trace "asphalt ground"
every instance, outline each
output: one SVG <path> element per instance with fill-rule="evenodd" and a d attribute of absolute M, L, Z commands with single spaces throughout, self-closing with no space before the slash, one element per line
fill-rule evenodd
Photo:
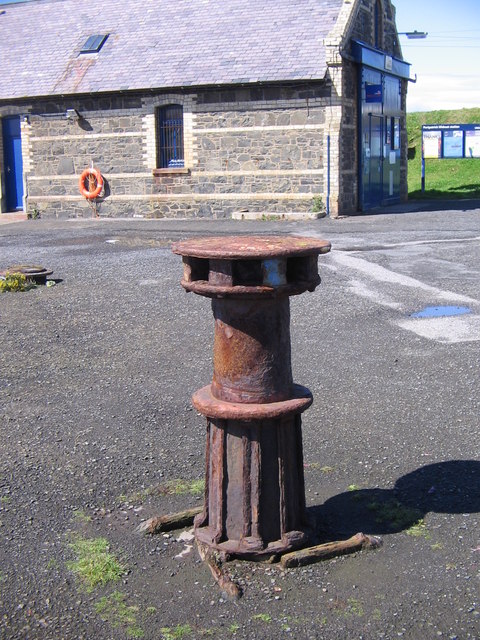
<path fill-rule="evenodd" d="M 205 220 L 29 220 L 0 226 L 0 269 L 21 262 L 51 267 L 56 285 L 0 296 L 0 639 L 25 639 L 222 638 L 377 639 L 480 638 L 480 417 L 478 348 L 480 341 L 480 206 L 475 202 L 416 208 L 415 204 L 368 216 L 305 222 L 241 222 Z M 332 253 L 319 259 L 322 284 L 315 292 L 291 298 L 292 361 L 295 381 L 312 389 L 315 404 L 302 416 L 307 505 L 329 539 L 341 539 L 359 531 L 383 537 L 383 548 L 284 572 L 278 565 L 233 561 L 228 568 L 245 592 L 235 603 L 223 595 L 188 540 L 178 540 L 180 532 L 147 538 L 134 531 L 145 518 L 202 504 L 202 495 L 196 490 L 204 469 L 204 419 L 190 406 L 191 393 L 211 380 L 213 323 L 209 301 L 181 290 L 181 259 L 171 253 L 170 242 L 187 237 L 238 233 L 307 235 L 332 240 Z M 104 538 L 124 568 L 119 580 L 87 589 L 69 565 L 77 559 L 74 541 Z"/>

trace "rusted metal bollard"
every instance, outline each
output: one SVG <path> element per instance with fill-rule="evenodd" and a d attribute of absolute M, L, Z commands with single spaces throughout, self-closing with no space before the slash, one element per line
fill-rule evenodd
<path fill-rule="evenodd" d="M 307 539 L 301 422 L 301 414 L 313 401 L 309 389 L 292 383 L 289 296 L 314 290 L 320 282 L 317 265 L 318 255 L 329 252 L 330 244 L 326 241 L 299 237 L 234 236 L 197 239 L 178 242 L 171 249 L 184 257 L 184 274 L 181 284 L 187 290 L 211 298 L 215 322 L 213 379 L 211 384 L 197 391 L 192 398 L 195 408 L 207 417 L 205 510 L 195 520 L 196 539 L 211 548 L 241 557 L 261 557 L 265 555 L 280 554 L 305 545 Z"/>

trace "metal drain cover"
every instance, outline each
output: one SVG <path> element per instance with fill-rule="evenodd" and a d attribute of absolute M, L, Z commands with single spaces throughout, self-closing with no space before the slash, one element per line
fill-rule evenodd
<path fill-rule="evenodd" d="M 53 271 L 37 265 L 13 265 L 0 272 L 0 276 L 5 277 L 7 273 L 13 274 L 14 273 L 19 273 L 23 275 L 37 284 L 46 284 L 47 277 L 51 275 Z"/>

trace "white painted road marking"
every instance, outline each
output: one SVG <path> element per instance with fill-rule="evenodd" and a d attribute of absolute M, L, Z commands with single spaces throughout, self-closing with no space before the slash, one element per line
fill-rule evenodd
<path fill-rule="evenodd" d="M 432 286 L 412 277 L 392 271 L 382 266 L 345 252 L 332 250 L 330 260 L 342 270 L 352 270 L 355 274 L 348 283 L 352 293 L 367 299 L 381 306 L 393 309 L 405 315 L 411 312 L 412 297 L 413 291 L 420 297 L 424 297 L 430 306 L 447 302 L 467 304 L 474 311 L 480 311 L 480 301 L 462 294 Z M 394 321 L 397 326 L 405 330 L 411 331 L 422 337 L 444 343 L 454 343 L 480 341 L 480 315 L 474 313 L 461 316 L 422 318 L 401 317 Z M 365 277 L 360 280 L 357 274 Z M 388 284 L 388 293 L 384 288 Z"/>
<path fill-rule="evenodd" d="M 409 318 L 397 321 L 397 325 L 405 330 L 412 331 L 422 337 L 444 343 L 448 343 L 471 342 L 480 340 L 480 315 L 464 315 L 455 317 L 423 318 Z"/>
<path fill-rule="evenodd" d="M 423 291 L 438 297 L 440 300 L 444 300 L 469 303 L 478 303 L 477 300 L 457 293 L 431 286 L 411 277 L 389 270 L 375 263 L 372 263 L 344 252 L 332 251 L 332 256 L 335 261 L 349 268 L 367 275 L 371 280 L 400 286 L 413 289 L 417 291 Z"/>

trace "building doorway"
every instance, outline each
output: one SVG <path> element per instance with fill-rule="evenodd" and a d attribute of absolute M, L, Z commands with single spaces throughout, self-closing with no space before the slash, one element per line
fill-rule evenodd
<path fill-rule="evenodd" d="M 21 140 L 20 116 L 2 118 L 2 132 L 4 163 L 5 187 L 5 212 L 23 210 L 23 166 Z"/>
<path fill-rule="evenodd" d="M 365 163 L 364 168 L 365 172 L 364 181 L 364 204 L 365 208 L 372 208 L 382 204 L 383 196 L 383 155 L 382 151 L 383 129 L 383 117 L 371 114 L 369 114 L 369 120 L 367 132 L 367 144 L 365 148 Z"/>

